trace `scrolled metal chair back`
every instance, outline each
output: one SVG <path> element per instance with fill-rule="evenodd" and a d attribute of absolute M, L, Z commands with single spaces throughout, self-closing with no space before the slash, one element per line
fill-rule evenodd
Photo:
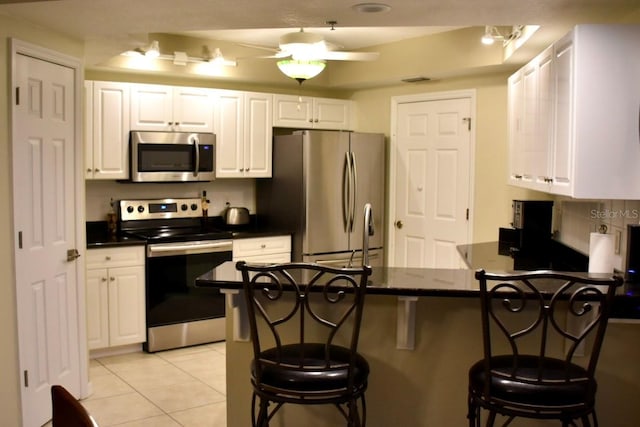
<path fill-rule="evenodd" d="M 481 270 L 476 272 L 480 287 L 485 368 L 487 377 L 506 374 L 493 372 L 489 362 L 494 355 L 512 354 L 513 365 L 506 377 L 516 378 L 534 383 L 543 381 L 545 366 L 550 356 L 564 361 L 565 373 L 564 378 L 556 378 L 552 381 L 569 381 L 571 365 L 579 352 L 587 359 L 580 362 L 586 367 L 587 377 L 580 380 L 588 381 L 593 377 L 603 340 L 616 287 L 623 283 L 620 277 L 597 278 L 544 271 L 519 274 L 491 274 Z M 537 357 L 537 369 L 523 371 L 519 369 L 519 362 L 524 355 Z M 503 339 L 503 346 L 496 350 L 495 343 L 497 336 Z"/>

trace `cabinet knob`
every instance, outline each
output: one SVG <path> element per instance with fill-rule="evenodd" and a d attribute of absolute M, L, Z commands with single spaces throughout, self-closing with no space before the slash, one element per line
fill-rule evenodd
<path fill-rule="evenodd" d="M 179 126 L 180 124 L 180 122 L 175 122 L 174 124 L 175 126 Z"/>
<path fill-rule="evenodd" d="M 105 256 L 105 260 L 108 261 L 112 260 L 111 259 L 111 257 L 109 256 Z"/>
<path fill-rule="evenodd" d="M 263 249 L 267 248 L 266 247 L 266 244 L 262 244 L 261 247 Z"/>
<path fill-rule="evenodd" d="M 313 123 L 313 119 L 309 119 L 309 122 L 312 123 Z"/>
<path fill-rule="evenodd" d="M 240 168 L 239 171 L 242 172 L 245 170 L 242 168 Z"/>
<path fill-rule="evenodd" d="M 248 172 L 250 171 L 250 168 L 246 168 L 245 171 Z"/>
<path fill-rule="evenodd" d="M 101 279 L 102 282 L 106 282 L 107 280 L 107 278 L 103 277 Z"/>
<path fill-rule="evenodd" d="M 313 121 L 316 123 L 318 123 L 319 120 L 317 118 Z"/>
<path fill-rule="evenodd" d="M 171 126 L 173 125 L 173 122 L 168 122 L 168 125 Z"/>
<path fill-rule="evenodd" d="M 100 172 L 100 169 L 96 168 L 95 170 L 94 168 L 94 172 Z"/>
<path fill-rule="evenodd" d="M 111 282 L 115 281 L 115 277 L 110 277 L 110 281 L 113 281 Z"/>
<path fill-rule="evenodd" d="M 93 171 L 92 170 L 91 168 L 87 168 L 87 172 L 89 173 Z"/>

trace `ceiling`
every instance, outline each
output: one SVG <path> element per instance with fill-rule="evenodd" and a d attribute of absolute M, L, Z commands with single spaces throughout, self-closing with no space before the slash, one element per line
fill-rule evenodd
<path fill-rule="evenodd" d="M 390 11 L 375 13 L 362 13 L 352 7 L 363 0 L 233 0 L 60 0 L 36 1 L 0 0 L 0 13 L 30 22 L 85 41 L 87 53 L 87 68 L 107 57 L 150 41 L 148 36 L 160 33 L 258 45 L 276 46 L 279 35 L 304 27 L 308 31 L 321 32 L 327 40 L 345 50 L 355 50 L 446 31 L 454 28 L 490 25 L 509 26 L 520 24 L 542 25 L 537 40 L 542 44 L 538 51 L 578 23 L 597 22 L 626 22 L 628 18 L 639 19 L 640 2 L 636 0 L 533 0 L 527 1 L 499 0 L 378 0 L 390 6 Z M 334 31 L 327 21 L 336 21 Z"/>

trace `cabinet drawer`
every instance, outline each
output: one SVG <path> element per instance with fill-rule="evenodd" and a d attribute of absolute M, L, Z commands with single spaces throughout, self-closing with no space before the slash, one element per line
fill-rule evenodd
<path fill-rule="evenodd" d="M 233 255 L 234 259 L 241 257 L 248 257 L 260 255 L 283 253 L 291 253 L 291 237 L 287 235 L 288 236 L 280 236 L 257 238 L 237 239 L 233 241 Z"/>
<path fill-rule="evenodd" d="M 145 262 L 145 247 L 141 245 L 139 246 L 132 246 L 94 249 L 87 250 L 86 269 L 121 267 L 136 266 L 144 266 Z"/>

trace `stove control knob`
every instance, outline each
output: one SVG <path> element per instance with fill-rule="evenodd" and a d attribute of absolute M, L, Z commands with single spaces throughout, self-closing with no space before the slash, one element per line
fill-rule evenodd
<path fill-rule="evenodd" d="M 133 206 L 127 206 L 127 211 L 128 213 L 132 213 L 134 210 Z"/>
<path fill-rule="evenodd" d="M 184 211 L 186 211 L 188 208 L 187 204 L 182 204 L 181 206 L 181 210 Z"/>
<path fill-rule="evenodd" d="M 193 203 L 195 204 L 191 204 L 191 210 L 196 211 L 198 207 L 197 204 Z"/>
<path fill-rule="evenodd" d="M 139 205 L 137 209 L 139 213 L 143 213 L 145 209 L 143 205 Z"/>

